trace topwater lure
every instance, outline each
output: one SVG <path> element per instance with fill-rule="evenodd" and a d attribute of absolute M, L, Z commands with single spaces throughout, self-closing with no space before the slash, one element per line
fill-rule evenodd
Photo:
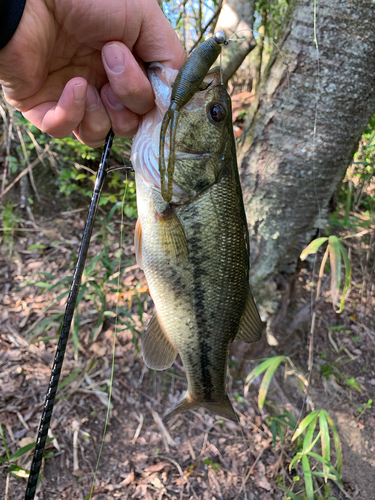
<path fill-rule="evenodd" d="M 161 181 L 161 193 L 164 199 L 168 204 L 171 200 L 172 196 L 173 177 L 175 157 L 175 141 L 179 111 L 192 97 L 199 88 L 208 71 L 221 52 L 221 45 L 227 43 L 224 32 L 220 29 L 213 37 L 208 39 L 193 51 L 179 72 L 173 85 L 170 106 L 163 119 L 160 135 L 159 158 L 159 169 Z M 170 150 L 167 173 L 168 181 L 166 186 L 166 171 L 164 151 L 165 139 L 169 123 L 171 123 L 170 130 Z"/>

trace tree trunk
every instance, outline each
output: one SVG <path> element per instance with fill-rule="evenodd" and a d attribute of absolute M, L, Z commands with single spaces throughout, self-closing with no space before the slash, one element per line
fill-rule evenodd
<path fill-rule="evenodd" d="M 256 63 L 254 71 L 255 76 L 253 80 L 252 91 L 256 93 L 260 83 L 263 57 L 264 43 L 264 38 L 266 29 L 267 17 L 267 11 L 263 9 L 262 14 L 262 23 L 259 29 L 259 36 L 257 46 L 257 52 Z"/>
<path fill-rule="evenodd" d="M 339 185 L 352 158 L 365 127 L 375 110 L 375 10 L 373 2 L 366 0 L 329 0 L 317 3 L 316 29 L 320 56 L 314 44 L 314 2 L 307 0 L 293 0 L 291 4 L 278 44 L 280 52 L 275 51 L 271 57 L 255 100 L 250 109 L 245 129 L 244 140 L 239 152 L 239 163 L 245 203 L 251 238 L 251 285 L 265 318 L 270 317 L 279 308 L 282 290 L 295 273 L 299 254 L 320 228 L 325 227 L 328 203 Z"/>
<path fill-rule="evenodd" d="M 223 78 L 225 85 L 241 65 L 247 55 L 257 46 L 252 31 L 254 19 L 255 0 L 225 0 L 222 7 L 215 30 L 223 30 L 229 38 L 233 33 L 238 33 L 238 41 L 230 43 L 225 50 L 225 61 L 223 65 Z M 232 39 L 236 40 L 237 36 Z"/>

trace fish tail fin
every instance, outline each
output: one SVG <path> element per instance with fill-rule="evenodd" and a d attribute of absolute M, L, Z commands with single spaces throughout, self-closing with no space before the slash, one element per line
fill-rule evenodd
<path fill-rule="evenodd" d="M 176 403 L 175 403 L 169 411 L 163 415 L 163 421 L 167 421 L 174 416 L 185 412 L 189 410 L 193 410 L 199 408 L 201 405 L 197 401 L 192 398 L 188 392 Z"/>
<path fill-rule="evenodd" d="M 225 400 L 217 402 L 211 402 L 201 401 L 194 399 L 189 393 L 185 393 L 187 394 L 179 401 L 163 416 L 163 420 L 167 421 L 174 416 L 187 411 L 197 409 L 200 407 L 207 409 L 211 414 L 218 415 L 225 418 L 233 421 L 238 422 L 238 417 L 227 395 Z"/>

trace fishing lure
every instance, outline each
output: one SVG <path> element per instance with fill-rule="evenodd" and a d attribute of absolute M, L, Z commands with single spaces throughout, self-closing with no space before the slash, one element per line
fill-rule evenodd
<path fill-rule="evenodd" d="M 228 43 L 222 30 L 218 30 L 213 37 L 208 39 L 193 51 L 179 72 L 173 85 L 171 97 L 171 104 L 164 116 L 161 127 L 159 151 L 159 169 L 161 181 L 161 193 L 164 199 L 168 204 L 171 200 L 172 196 L 173 177 L 175 157 L 175 141 L 179 111 L 192 97 L 199 88 L 208 71 L 221 52 L 221 45 Z M 170 130 L 170 150 L 167 173 L 168 181 L 166 186 L 166 171 L 164 151 L 165 143 L 165 138 L 169 123 L 171 123 Z"/>

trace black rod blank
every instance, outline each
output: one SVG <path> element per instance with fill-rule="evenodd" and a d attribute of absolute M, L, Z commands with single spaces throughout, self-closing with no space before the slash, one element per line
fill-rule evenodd
<path fill-rule="evenodd" d="M 54 403 L 62 367 L 77 298 L 94 224 L 99 201 L 102 190 L 108 169 L 108 161 L 114 137 L 114 135 L 111 129 L 107 136 L 100 164 L 98 170 L 90 206 L 85 226 L 77 261 L 67 302 L 60 333 L 59 340 L 55 355 L 49 384 L 39 428 L 27 486 L 25 496 L 25 500 L 32 500 L 34 499 L 44 451 L 51 420 Z"/>

